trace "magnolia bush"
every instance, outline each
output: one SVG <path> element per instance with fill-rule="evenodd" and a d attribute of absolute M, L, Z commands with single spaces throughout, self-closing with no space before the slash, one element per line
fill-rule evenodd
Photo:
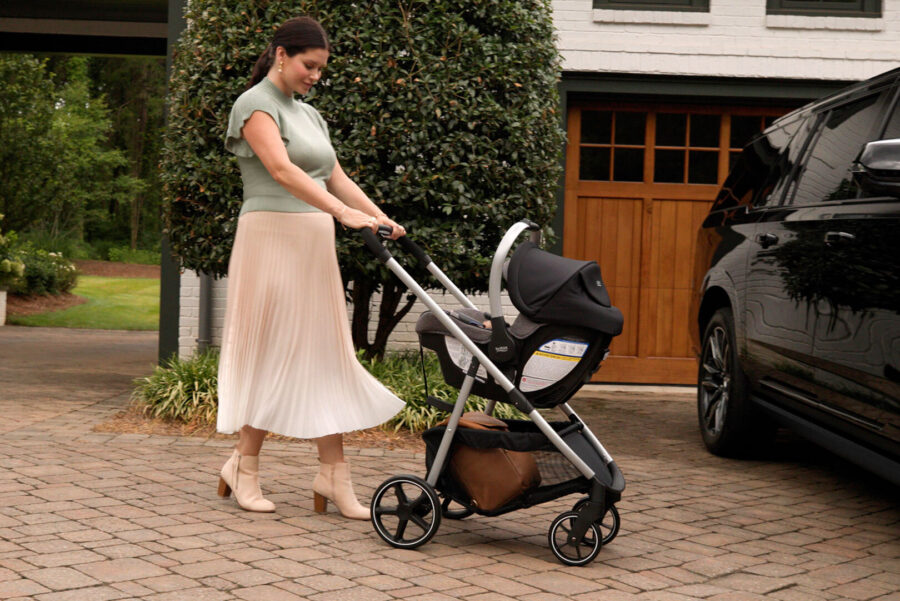
<path fill-rule="evenodd" d="M 188 26 L 176 48 L 169 97 L 169 121 L 161 168 L 164 190 L 165 230 L 183 266 L 218 276 L 225 275 L 241 202 L 241 182 L 235 158 L 224 151 L 223 142 L 230 106 L 247 85 L 253 64 L 268 43 L 275 28 L 289 18 L 306 14 L 320 20 L 334 45 L 326 73 L 307 100 L 326 118 L 341 165 L 386 212 L 404 226 L 454 282 L 467 292 L 486 291 L 492 253 L 506 228 L 523 217 L 547 226 L 553 216 L 563 143 L 557 86 L 561 63 L 554 42 L 550 0 L 390 0 L 317 2 L 313 0 L 191 0 L 186 14 Z M 413 303 L 404 286 L 373 258 L 356 234 L 339 230 L 340 267 L 353 305 L 353 342 L 369 356 L 382 356 L 389 334 Z M 374 341 L 367 338 L 370 304 L 374 292 L 382 292 Z M 427 272 L 416 268 L 413 275 L 427 285 Z"/>

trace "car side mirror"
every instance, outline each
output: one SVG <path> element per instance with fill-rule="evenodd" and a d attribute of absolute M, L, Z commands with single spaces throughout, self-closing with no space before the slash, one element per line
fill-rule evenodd
<path fill-rule="evenodd" d="M 864 147 L 853 167 L 852 171 L 854 180 L 865 194 L 874 196 L 885 195 L 896 197 L 900 197 L 900 139 L 892 139 L 869 142 Z"/>

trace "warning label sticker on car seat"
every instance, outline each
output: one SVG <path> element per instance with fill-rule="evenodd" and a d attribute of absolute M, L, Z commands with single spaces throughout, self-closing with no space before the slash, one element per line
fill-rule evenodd
<path fill-rule="evenodd" d="M 445 341 L 446 347 L 449 355 L 454 364 L 463 372 L 467 372 L 473 355 L 463 346 L 461 342 L 450 336 L 446 336 Z M 488 375 L 484 366 L 480 365 L 476 374 L 476 378 L 482 381 L 486 381 Z"/>
<path fill-rule="evenodd" d="M 587 351 L 589 345 L 585 342 L 562 339 L 554 339 L 542 345 L 530 357 L 523 370 L 519 388 L 523 392 L 540 390 L 559 381 L 572 371 Z"/>

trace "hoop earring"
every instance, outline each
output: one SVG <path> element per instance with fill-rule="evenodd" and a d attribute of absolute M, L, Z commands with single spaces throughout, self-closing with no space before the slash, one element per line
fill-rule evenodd
<path fill-rule="evenodd" d="M 280 61 L 279 64 L 278 68 L 278 72 L 281 73 L 283 69 L 283 61 Z"/>

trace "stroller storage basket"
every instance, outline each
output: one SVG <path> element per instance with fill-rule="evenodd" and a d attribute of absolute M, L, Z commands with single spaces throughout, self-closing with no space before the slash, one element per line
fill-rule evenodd
<path fill-rule="evenodd" d="M 531 489 L 502 507 L 489 511 L 480 510 L 471 501 L 463 486 L 452 477 L 448 469 L 443 470 L 435 487 L 452 500 L 482 515 L 493 516 L 542 503 L 575 493 L 587 494 L 591 488 L 591 483 L 575 469 L 559 452 L 533 422 L 525 420 L 502 420 L 508 425 L 509 431 L 481 430 L 459 427 L 454 434 L 454 445 L 464 445 L 481 449 L 503 448 L 512 451 L 533 453 L 541 476 L 541 485 Z M 606 488 L 608 504 L 618 502 L 622 491 L 611 489 L 613 478 L 603 460 L 582 433 L 583 426 L 582 422 L 550 422 L 551 427 L 588 463 Z M 426 467 L 430 470 L 447 426 L 438 426 L 424 431 L 422 436 L 426 446 Z"/>

